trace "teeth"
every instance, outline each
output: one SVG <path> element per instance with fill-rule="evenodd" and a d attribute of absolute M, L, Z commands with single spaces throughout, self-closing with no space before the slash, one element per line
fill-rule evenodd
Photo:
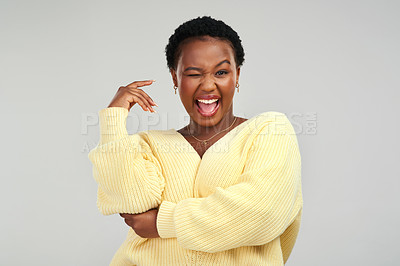
<path fill-rule="evenodd" d="M 208 104 L 214 103 L 215 102 L 219 100 L 217 99 L 205 100 L 197 99 L 197 101 Z"/>

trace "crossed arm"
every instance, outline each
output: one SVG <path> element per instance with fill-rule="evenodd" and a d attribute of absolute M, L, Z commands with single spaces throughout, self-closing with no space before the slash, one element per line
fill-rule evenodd
<path fill-rule="evenodd" d="M 208 252 L 216 252 L 242 246 L 265 244 L 279 236 L 294 220 L 302 207 L 300 172 L 301 168 L 301 160 L 296 139 L 288 122 L 286 134 L 275 134 L 273 123 L 267 123 L 253 143 L 254 147 L 248 155 L 248 162 L 243 173 L 238 179 L 238 183 L 225 189 L 219 188 L 210 196 L 203 198 L 189 198 L 179 202 L 161 201 L 161 197 L 165 184 L 158 162 L 152 154 L 143 135 L 127 135 L 123 110 L 116 109 L 112 110 L 103 110 L 100 123 L 102 132 L 105 132 L 104 126 L 107 121 L 115 121 L 115 126 L 107 136 L 102 138 L 95 150 L 88 155 L 94 165 L 95 178 L 99 185 L 98 196 L 98 208 L 105 215 L 119 213 L 139 236 L 147 238 L 159 237 L 166 238 L 176 237 L 179 244 L 185 248 Z M 113 115 L 114 120 L 105 119 L 105 114 Z M 139 148 L 126 152 L 127 146 Z"/>

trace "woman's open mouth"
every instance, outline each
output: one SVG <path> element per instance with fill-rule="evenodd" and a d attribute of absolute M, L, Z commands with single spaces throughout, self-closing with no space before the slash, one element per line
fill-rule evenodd
<path fill-rule="evenodd" d="M 215 99 L 211 100 L 195 100 L 195 101 L 197 108 L 197 109 L 202 116 L 207 116 L 205 117 L 213 116 L 218 110 L 220 106 L 220 99 Z"/>

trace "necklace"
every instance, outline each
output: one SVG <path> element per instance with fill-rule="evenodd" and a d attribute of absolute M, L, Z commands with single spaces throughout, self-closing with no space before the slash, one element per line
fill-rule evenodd
<path fill-rule="evenodd" d="M 234 124 L 237 118 L 236 116 L 235 118 L 231 125 L 227 128 L 217 133 L 211 137 L 206 140 L 201 140 L 197 138 L 190 133 L 190 125 L 188 125 L 188 130 L 190 135 L 194 138 L 199 141 L 201 141 L 205 148 L 205 146 L 209 143 L 207 142 L 218 134 L 227 130 Z"/>

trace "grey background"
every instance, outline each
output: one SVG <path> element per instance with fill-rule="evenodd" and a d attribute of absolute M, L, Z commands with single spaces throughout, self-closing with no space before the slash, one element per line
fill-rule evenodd
<path fill-rule="evenodd" d="M 304 203 L 302 226 L 297 242 L 287 265 L 397 265 L 399 230 L 399 120 L 399 1 L 212 1 L 18 1 L 0 1 L 0 63 L 1 175 L 0 196 L 1 208 L 0 231 L 1 239 L 0 265 L 108 265 L 113 255 L 125 238 L 128 229 L 119 215 L 102 216 L 96 206 L 97 185 L 92 176 L 92 166 L 86 155 L 98 142 L 97 112 L 108 105 L 118 87 L 137 80 L 156 79 L 156 83 L 144 90 L 158 103 L 157 114 L 147 114 L 136 105 L 130 112 L 127 129 L 133 134 L 138 130 L 180 128 L 188 118 L 178 96 L 174 92 L 164 55 L 164 47 L 175 28 L 188 19 L 208 14 L 231 25 L 241 36 L 246 54 L 240 77 L 240 92 L 234 96 L 234 114 L 248 118 L 266 110 L 286 113 L 296 129 L 301 150 Z"/>

